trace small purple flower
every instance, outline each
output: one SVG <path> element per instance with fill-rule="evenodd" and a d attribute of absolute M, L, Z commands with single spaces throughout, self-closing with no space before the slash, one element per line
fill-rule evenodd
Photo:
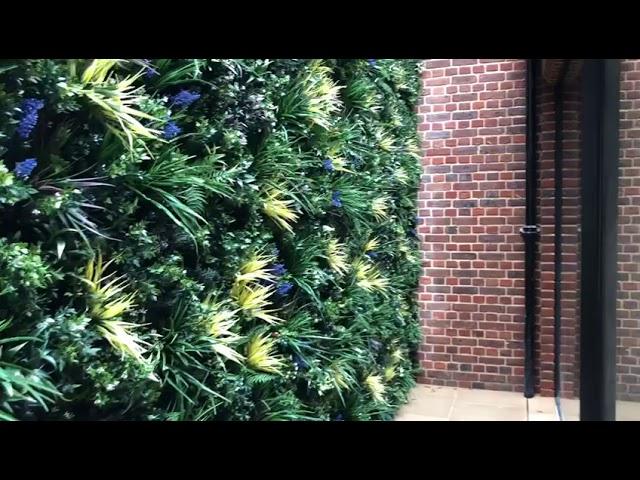
<path fill-rule="evenodd" d="M 19 177 L 23 179 L 27 179 L 31 174 L 36 167 L 38 163 L 35 158 L 31 158 L 25 160 L 21 162 L 17 162 L 14 169 L 15 174 Z"/>
<path fill-rule="evenodd" d="M 333 206 L 338 207 L 342 207 L 342 203 L 341 196 L 342 195 L 340 191 L 334 191 L 332 195 L 332 200 L 331 202 Z"/>
<path fill-rule="evenodd" d="M 379 254 L 376 252 L 369 252 L 365 254 L 371 259 L 373 259 L 377 258 Z"/>
<path fill-rule="evenodd" d="M 44 107 L 44 103 L 42 100 L 31 98 L 23 100 L 21 107 L 22 115 L 17 131 L 20 137 L 24 139 L 28 138 L 35 127 L 37 123 L 39 115 L 38 111 Z"/>
<path fill-rule="evenodd" d="M 344 421 L 344 418 L 342 414 L 338 414 L 337 416 L 336 414 L 335 421 Z"/>
<path fill-rule="evenodd" d="M 179 107 L 187 107 L 197 100 L 202 96 L 195 92 L 190 91 L 186 90 L 183 90 L 177 94 L 173 98 L 172 105 Z"/>
<path fill-rule="evenodd" d="M 287 271 L 285 265 L 283 264 L 276 264 L 272 269 L 273 273 L 277 276 L 281 276 L 285 275 Z"/>
<path fill-rule="evenodd" d="M 331 159 L 325 159 L 323 162 L 323 168 L 327 171 L 331 172 L 335 170 Z"/>
<path fill-rule="evenodd" d="M 181 129 L 175 122 L 171 121 L 169 121 L 165 126 L 163 132 L 163 137 L 168 140 L 173 138 L 180 134 L 182 130 Z"/>
<path fill-rule="evenodd" d="M 367 60 L 370 66 L 375 66 L 376 64 L 376 60 L 374 59 L 369 59 Z"/>
<path fill-rule="evenodd" d="M 146 66 L 145 77 L 148 79 L 154 76 L 159 75 L 159 72 L 156 70 L 148 59 L 144 59 L 143 62 L 144 62 Z"/>
<path fill-rule="evenodd" d="M 289 282 L 283 282 L 278 286 L 277 290 L 277 294 L 281 296 L 287 296 L 290 291 L 293 287 L 293 285 Z"/>

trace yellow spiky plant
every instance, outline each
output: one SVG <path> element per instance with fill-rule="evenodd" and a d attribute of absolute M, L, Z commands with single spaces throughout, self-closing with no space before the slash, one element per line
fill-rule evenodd
<path fill-rule="evenodd" d="M 380 376 L 381 375 L 371 374 L 365 378 L 365 384 L 376 402 L 385 403 L 384 395 L 386 388 Z"/>
<path fill-rule="evenodd" d="M 405 152 L 417 160 L 421 160 L 420 150 L 420 146 L 416 138 L 409 138 L 405 144 Z"/>
<path fill-rule="evenodd" d="M 281 322 L 281 319 L 272 314 L 276 310 L 265 308 L 271 305 L 270 298 L 276 290 L 273 284 L 265 286 L 255 282 L 262 281 L 274 282 L 275 276 L 267 266 L 275 262 L 276 258 L 271 255 L 267 255 L 259 251 L 253 252 L 248 260 L 242 264 L 236 276 L 231 292 L 231 298 L 233 298 L 242 312 L 251 317 L 260 319 L 270 324 L 275 324 Z"/>
<path fill-rule="evenodd" d="M 327 260 L 331 269 L 333 269 L 338 275 L 342 276 L 349 270 L 348 261 L 348 257 L 346 251 L 346 245 L 333 238 L 328 241 L 326 250 Z"/>
<path fill-rule="evenodd" d="M 332 166 L 335 171 L 354 173 L 353 171 L 348 169 L 347 166 L 346 161 L 341 154 L 342 146 L 342 142 L 338 139 L 333 141 L 332 145 L 327 150 L 326 156 L 331 162 Z M 334 132 L 339 131 L 335 130 L 331 133 L 335 134 Z"/>
<path fill-rule="evenodd" d="M 397 364 L 402 360 L 403 356 L 402 351 L 398 348 L 397 347 L 392 351 L 391 356 L 392 364 L 396 365 Z"/>
<path fill-rule="evenodd" d="M 147 348 L 150 344 L 142 340 L 133 330 L 142 326 L 117 319 L 102 320 L 97 328 L 100 333 L 116 350 L 120 351 L 123 355 L 127 355 L 133 358 L 140 363 L 148 363 L 148 359 L 143 356 L 147 353 Z"/>
<path fill-rule="evenodd" d="M 275 354 L 276 348 L 276 341 L 263 334 L 255 334 L 250 340 L 247 346 L 246 353 L 246 361 L 247 365 L 256 370 L 269 373 L 280 374 L 281 370 L 284 365 L 282 357 Z"/>
<path fill-rule="evenodd" d="M 391 152 L 395 147 L 395 143 L 394 136 L 390 133 L 384 129 L 380 129 L 375 133 L 375 137 L 379 147 L 386 152 Z"/>
<path fill-rule="evenodd" d="M 164 142 L 159 136 L 161 132 L 143 125 L 139 119 L 158 121 L 160 120 L 136 108 L 143 99 L 141 87 L 134 87 L 133 83 L 143 74 L 144 70 L 123 79 L 116 79 L 112 69 L 121 61 L 110 59 L 95 59 L 86 68 L 78 81 L 69 83 L 63 82 L 59 84 L 63 91 L 72 96 L 84 97 L 97 107 L 105 121 L 108 129 L 123 140 L 126 138 L 128 146 L 132 149 L 135 138 L 141 137 Z"/>
<path fill-rule="evenodd" d="M 389 284 L 388 280 L 386 278 L 382 277 L 379 271 L 375 265 L 368 261 L 363 259 L 358 259 L 353 264 L 356 280 L 356 285 L 369 292 L 378 291 L 386 294 Z"/>
<path fill-rule="evenodd" d="M 243 338 L 231 330 L 238 321 L 236 314 L 239 310 L 232 310 L 225 307 L 222 303 L 213 301 L 209 296 L 204 303 L 207 313 L 204 320 L 208 331 L 214 341 L 212 348 L 219 355 L 237 363 L 241 363 L 245 358 L 231 346 Z"/>
<path fill-rule="evenodd" d="M 391 342 L 392 349 L 389 357 L 389 361 L 387 365 L 384 370 L 384 380 L 387 382 L 391 381 L 396 376 L 397 372 L 396 368 L 402 360 L 403 356 L 402 350 L 397 347 L 397 343 L 395 340 Z"/>
<path fill-rule="evenodd" d="M 332 163 L 333 169 L 336 171 L 338 171 L 350 173 L 355 173 L 355 172 L 346 168 L 346 162 L 344 158 L 338 156 L 334 156 L 330 155 L 328 156 Z"/>
<path fill-rule="evenodd" d="M 388 218 L 389 214 L 388 212 L 390 205 L 391 200 L 389 196 L 385 195 L 377 198 L 372 201 L 372 211 L 374 216 L 378 221 L 382 221 Z"/>
<path fill-rule="evenodd" d="M 333 381 L 335 388 L 340 392 L 344 390 L 350 390 L 351 388 L 350 382 L 354 382 L 354 378 L 349 374 L 342 364 L 338 363 L 333 363 L 330 368 L 330 374 Z"/>
<path fill-rule="evenodd" d="M 272 285 L 268 286 L 256 285 L 243 285 L 232 292 L 232 296 L 242 311 L 251 317 L 260 319 L 270 324 L 276 324 L 283 321 L 279 318 L 271 314 L 277 310 L 271 309 L 265 309 L 272 303 L 268 300 L 275 291 L 275 289 Z"/>
<path fill-rule="evenodd" d="M 340 110 L 342 103 L 339 97 L 339 92 L 343 87 L 337 85 L 331 78 L 331 69 L 323 64 L 322 60 L 314 60 L 309 65 L 305 74 L 302 79 L 302 91 L 307 100 L 307 110 L 306 115 L 310 122 L 325 129 L 329 129 L 331 124 L 331 116 Z"/>
<path fill-rule="evenodd" d="M 389 365 L 385 367 L 384 372 L 384 380 L 387 382 L 391 381 L 395 376 L 396 375 L 395 366 L 396 365 Z"/>
<path fill-rule="evenodd" d="M 139 325 L 122 321 L 118 317 L 132 310 L 135 306 L 134 298 L 135 293 L 123 294 L 130 284 L 125 276 L 115 277 L 115 272 L 105 276 L 104 272 L 112 263 L 113 259 L 104 264 L 101 252 L 98 252 L 97 259 L 92 257 L 87 264 L 83 281 L 88 287 L 91 294 L 90 305 L 91 303 L 90 313 L 98 322 L 97 330 L 112 346 L 123 354 L 130 356 L 142 364 L 148 361 L 143 357 L 147 350 L 148 343 L 142 340 L 134 331 Z"/>
<path fill-rule="evenodd" d="M 395 179 L 401 184 L 403 185 L 407 185 L 409 180 L 409 177 L 405 169 L 401 166 L 395 169 L 394 174 Z"/>
<path fill-rule="evenodd" d="M 295 204 L 293 200 L 282 200 L 282 191 L 276 188 L 269 188 L 266 193 L 263 203 L 263 212 L 277 224 L 281 228 L 289 232 L 293 232 L 291 224 L 296 222 L 300 216 L 294 211 L 293 207 Z"/>
<path fill-rule="evenodd" d="M 240 268 L 235 280 L 236 284 L 253 282 L 262 280 L 270 282 L 274 281 L 275 277 L 271 270 L 267 268 L 270 264 L 273 264 L 276 260 L 275 256 L 265 254 L 261 252 L 254 252 L 251 256 Z"/>
<path fill-rule="evenodd" d="M 376 250 L 380 245 L 380 240 L 376 237 L 374 237 L 367 241 L 367 242 L 364 246 L 364 251 L 365 253 Z"/>
<path fill-rule="evenodd" d="M 104 264 L 102 254 L 98 251 L 97 260 L 92 257 L 87 263 L 83 280 L 93 295 L 91 313 L 95 317 L 101 320 L 107 320 L 121 315 L 129 311 L 135 307 L 134 297 L 136 293 L 123 294 L 129 283 L 124 275 L 115 278 L 115 271 L 104 277 L 104 271 L 111 265 L 113 259 Z"/>

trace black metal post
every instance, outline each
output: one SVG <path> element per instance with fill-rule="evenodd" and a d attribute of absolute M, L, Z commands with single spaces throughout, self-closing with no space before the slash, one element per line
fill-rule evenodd
<path fill-rule="evenodd" d="M 525 211 L 525 224 L 520 231 L 524 239 L 525 255 L 525 298 L 524 361 L 524 395 L 528 398 L 534 397 L 535 392 L 534 353 L 535 315 L 536 300 L 535 295 L 535 276 L 536 242 L 538 238 L 539 228 L 536 223 L 537 180 L 536 115 L 536 59 L 529 59 L 527 63 L 526 108 L 526 188 Z"/>
<path fill-rule="evenodd" d="M 583 70 L 582 199 L 581 312 L 580 367 L 580 420 L 615 420 L 616 376 L 616 307 L 617 273 L 617 206 L 619 139 L 619 85 L 620 68 L 618 59 L 590 59 L 585 61 Z"/>

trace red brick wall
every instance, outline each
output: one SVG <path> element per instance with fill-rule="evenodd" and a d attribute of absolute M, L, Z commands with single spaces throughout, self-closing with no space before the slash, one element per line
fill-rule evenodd
<path fill-rule="evenodd" d="M 628 59 L 621 62 L 620 124 L 620 153 L 618 255 L 618 301 L 617 308 L 618 328 L 617 332 L 618 352 L 618 397 L 622 400 L 640 401 L 640 60 Z"/>
<path fill-rule="evenodd" d="M 423 76 L 423 97 L 418 109 L 422 121 L 419 127 L 423 142 L 423 180 L 418 202 L 422 223 L 418 230 L 422 241 L 424 272 L 419 289 L 424 338 L 421 351 L 422 381 L 437 385 L 521 391 L 523 382 L 523 243 L 519 232 L 524 220 L 525 118 L 526 60 L 445 59 L 426 61 Z"/>
<path fill-rule="evenodd" d="M 420 354 L 423 382 L 439 385 L 521 391 L 523 382 L 523 242 L 517 230 L 524 224 L 525 98 L 526 61 L 522 60 L 444 59 L 424 61 L 422 100 L 418 108 L 423 146 L 423 180 L 418 199 L 424 271 L 419 290 L 424 339 Z M 640 60 L 623 60 L 621 67 L 618 305 L 618 398 L 640 402 Z M 560 345 L 560 374 L 561 396 L 571 398 L 579 395 L 580 187 L 580 84 L 575 79 L 565 85 L 563 137 L 562 288 Z M 536 354 L 537 391 L 543 395 L 554 395 L 554 172 L 554 117 L 553 88 L 541 80 L 538 85 L 538 223 L 541 228 L 538 248 Z"/>

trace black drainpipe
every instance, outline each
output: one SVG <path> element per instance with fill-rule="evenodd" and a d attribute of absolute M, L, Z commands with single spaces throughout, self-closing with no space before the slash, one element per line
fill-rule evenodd
<path fill-rule="evenodd" d="M 561 69 L 560 75 L 554 89 L 555 134 L 554 147 L 554 215 L 555 219 L 554 230 L 554 343 L 554 381 L 555 395 L 559 398 L 561 391 L 560 372 L 561 318 L 562 302 L 561 289 L 562 261 L 562 235 L 563 177 L 562 173 L 563 163 L 563 145 L 564 101 L 563 95 L 564 91 L 564 81 L 567 71 L 568 61 L 565 61 Z"/>
<path fill-rule="evenodd" d="M 535 85 L 536 77 L 535 73 L 536 59 L 527 59 L 526 107 L 526 187 L 525 210 L 525 224 L 520 231 L 523 237 L 525 246 L 525 301 L 524 362 L 524 394 L 527 399 L 535 395 L 534 358 L 535 311 L 536 303 L 535 280 L 536 242 L 538 238 L 539 228 L 536 223 L 537 158 L 536 135 L 536 89 Z"/>

